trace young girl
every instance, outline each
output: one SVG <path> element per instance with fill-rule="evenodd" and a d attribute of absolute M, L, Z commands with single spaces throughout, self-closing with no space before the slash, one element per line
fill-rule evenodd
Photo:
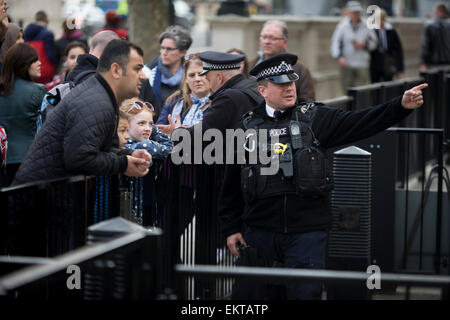
<path fill-rule="evenodd" d="M 47 91 L 51 90 L 52 88 L 61 83 L 63 83 L 68 73 L 74 69 L 77 63 L 77 59 L 79 55 L 88 53 L 88 48 L 83 42 L 73 41 L 68 44 L 65 49 L 64 56 L 64 62 L 63 67 L 61 71 L 58 75 L 55 75 L 52 81 L 46 84 L 45 84 Z"/>
<path fill-rule="evenodd" d="M 128 129 L 129 125 L 128 122 L 130 118 L 128 114 L 122 111 L 119 111 L 119 118 L 118 129 L 117 133 L 119 138 L 119 146 L 121 149 L 125 148 L 126 143 L 127 145 L 128 140 L 130 137 L 128 133 Z"/>
<path fill-rule="evenodd" d="M 141 149 L 145 149 L 152 155 L 152 159 L 166 159 L 169 155 L 173 147 L 173 143 L 170 138 L 157 128 L 153 123 L 153 108 L 150 103 L 145 103 L 137 99 L 130 99 L 123 102 L 120 108 L 121 111 L 129 115 L 128 130 L 128 134 L 130 138 L 124 147 L 132 150 Z"/>

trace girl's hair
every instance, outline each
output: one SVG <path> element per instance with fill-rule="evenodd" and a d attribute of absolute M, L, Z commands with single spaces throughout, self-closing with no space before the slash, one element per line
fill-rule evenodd
<path fill-rule="evenodd" d="M 27 80 L 31 81 L 29 73 L 29 69 L 32 64 L 38 60 L 38 54 L 36 50 L 30 45 L 25 43 L 19 43 L 12 46 L 8 51 L 3 62 L 0 78 L 1 90 L 0 95 L 7 96 L 12 93 L 15 81 L 17 77 Z"/>
<path fill-rule="evenodd" d="M 141 100 L 137 98 L 132 98 L 123 101 L 120 107 L 120 111 L 126 114 L 129 120 L 134 116 L 138 114 L 143 111 L 147 111 L 151 113 L 152 117 L 154 113 L 154 109 L 152 105 L 148 102 L 144 102 Z"/>
<path fill-rule="evenodd" d="M 176 97 L 182 95 L 183 100 L 186 107 L 183 113 L 183 117 L 189 111 L 193 104 L 191 100 L 190 95 L 192 91 L 189 87 L 187 81 L 187 75 L 188 69 L 192 63 L 196 63 L 202 65 L 202 62 L 197 55 L 201 52 L 197 52 L 189 55 L 185 57 L 184 64 L 183 76 L 182 81 L 182 90 L 178 90 L 166 99 L 166 103 L 167 103 Z"/>
<path fill-rule="evenodd" d="M 90 52 L 89 51 L 87 45 L 79 41 L 73 41 L 68 44 L 67 45 L 65 48 L 64 56 L 67 57 L 70 51 L 71 50 L 78 47 L 82 49 L 86 53 Z"/>
<path fill-rule="evenodd" d="M 121 119 L 130 120 L 130 115 L 128 113 L 124 112 L 121 110 L 119 110 L 119 118 Z"/>
<path fill-rule="evenodd" d="M 236 48 L 232 48 L 228 50 L 227 53 L 231 53 L 236 52 L 240 54 L 245 56 L 244 63 L 244 68 L 243 73 L 246 78 L 250 77 L 249 76 L 249 65 L 247 57 L 244 51 L 240 49 Z"/>

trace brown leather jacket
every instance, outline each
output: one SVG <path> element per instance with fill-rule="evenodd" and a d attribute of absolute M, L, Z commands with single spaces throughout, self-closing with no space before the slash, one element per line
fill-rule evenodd
<path fill-rule="evenodd" d="M 301 103 L 315 101 L 315 93 L 313 80 L 310 72 L 302 63 L 297 63 L 293 66 L 295 71 L 299 75 L 299 79 L 296 83 L 298 102 Z M 249 69 L 253 68 L 256 64 L 259 59 L 258 56 L 253 59 L 249 61 Z"/>

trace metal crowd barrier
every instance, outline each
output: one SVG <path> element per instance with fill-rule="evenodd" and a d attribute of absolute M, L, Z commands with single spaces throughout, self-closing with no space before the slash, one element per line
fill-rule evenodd
<path fill-rule="evenodd" d="M 142 228 L 133 232 L 124 234 L 107 241 L 84 246 L 53 258 L 13 257 L 0 256 L 0 264 L 4 266 L 10 264 L 23 265 L 12 272 L 0 274 L 0 298 L 28 300 L 68 299 L 72 300 L 93 299 L 138 299 L 153 300 L 159 297 L 156 282 L 159 275 L 158 260 L 161 255 L 159 239 L 162 232 L 158 228 L 148 229 Z M 125 261 L 124 267 L 117 265 L 118 261 Z"/>
<path fill-rule="evenodd" d="M 448 288 L 450 284 L 450 276 L 427 275 L 415 274 L 401 274 L 380 272 L 377 280 L 373 273 L 350 271 L 323 270 L 303 269 L 274 268 L 252 267 L 241 267 L 227 268 L 216 266 L 199 265 L 193 266 L 178 265 L 174 267 L 178 274 L 186 278 L 199 278 L 212 281 L 218 279 L 241 278 L 252 278 L 259 282 L 267 284 L 282 284 L 305 281 L 306 280 L 320 282 L 326 285 L 332 283 L 346 284 L 359 282 L 358 286 L 363 288 L 369 285 L 366 291 L 376 293 L 376 289 L 380 289 L 387 284 L 385 283 L 398 285 L 403 284 L 408 287 L 413 286 L 429 287 L 444 289 Z M 408 289 L 405 297 L 408 301 L 410 297 Z M 379 284 L 379 288 L 375 287 Z M 345 300 L 345 297 L 340 298 Z M 375 282 L 379 280 L 378 284 Z"/>
<path fill-rule="evenodd" d="M 229 267 L 234 266 L 234 260 L 226 246 L 224 238 L 221 234 L 217 214 L 217 198 L 223 179 L 223 166 L 175 165 L 168 160 L 162 163 L 155 163 L 150 174 L 142 180 L 125 179 L 118 177 L 76 177 L 0 190 L 0 200 L 8 209 L 0 215 L 0 254 L 18 257 L 25 256 L 42 258 L 53 257 L 73 250 L 85 244 L 87 226 L 113 217 L 124 216 L 145 226 L 160 227 L 164 232 L 162 241 L 163 253 L 159 262 L 163 271 L 156 281 L 157 292 L 171 292 L 188 299 L 221 299 L 230 294 L 232 283 L 231 279 L 218 279 L 213 283 L 189 279 L 180 287 L 173 266 L 183 264 L 187 266 L 206 265 Z M 448 72 L 427 73 L 420 78 L 396 81 L 349 89 L 348 96 L 326 101 L 329 105 L 349 110 L 376 104 L 402 93 L 406 89 L 425 81 L 431 83 L 425 99 L 426 105 L 403 122 L 402 126 L 433 128 L 437 126 L 448 126 L 448 112 L 438 93 L 449 87 Z M 425 166 L 439 162 L 438 193 L 441 203 L 437 209 L 436 228 L 446 229 L 442 201 L 442 158 L 444 130 L 424 131 L 413 128 L 406 136 L 406 140 L 399 139 L 394 151 L 399 157 L 393 161 L 397 169 L 393 171 L 394 182 L 388 184 L 395 193 L 396 188 L 408 191 L 408 181 L 412 175 L 419 172 L 424 186 L 427 182 Z M 436 229 L 436 249 L 433 274 L 442 272 L 442 251 L 443 235 Z M 424 138 L 407 137 L 417 133 L 439 135 L 438 141 L 425 144 Z M 404 250 L 410 248 L 411 229 L 405 226 Z M 422 201 L 419 227 L 420 239 L 425 239 L 422 224 L 425 213 Z M 366 145 L 366 151 L 376 150 L 377 141 Z M 407 263 L 397 269 L 405 272 L 409 267 Z M 386 244 L 392 246 L 394 237 L 387 234 L 386 239 L 393 240 Z M 410 129 L 396 129 L 401 135 Z M 384 236 L 383 228 L 373 230 Z M 406 170 L 400 170 L 403 163 L 408 163 Z M 385 216 L 392 216 L 394 212 L 386 212 Z M 382 171 L 375 174 L 387 174 Z M 425 250 L 419 250 L 420 256 Z M 444 79 L 445 83 L 437 84 Z"/>

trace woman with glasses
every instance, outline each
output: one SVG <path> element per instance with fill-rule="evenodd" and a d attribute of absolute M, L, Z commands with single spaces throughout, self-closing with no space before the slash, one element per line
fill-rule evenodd
<path fill-rule="evenodd" d="M 167 98 L 180 88 L 183 75 L 183 61 L 187 51 L 190 47 L 192 43 L 192 39 L 187 30 L 179 26 L 169 26 L 160 36 L 159 40 L 160 46 L 160 56 L 156 58 L 145 66 L 143 70 L 148 79 L 144 84 L 142 88 L 140 97 L 147 101 L 144 97 L 147 87 L 151 86 L 155 95 L 159 106 L 163 106 Z M 159 114 L 158 109 L 155 113 Z"/>
<path fill-rule="evenodd" d="M 178 118 L 182 122 L 178 124 L 187 127 L 193 126 L 203 119 L 203 114 L 210 105 L 210 85 L 205 75 L 199 75 L 203 70 L 203 65 L 201 60 L 194 54 L 189 56 L 188 56 L 184 63 L 184 69 L 182 85 L 182 89 L 176 92 L 169 98 L 167 103 L 163 108 L 160 116 L 158 119 L 157 124 L 166 125 L 170 123 L 168 119 L 169 115 L 174 120 Z"/>

